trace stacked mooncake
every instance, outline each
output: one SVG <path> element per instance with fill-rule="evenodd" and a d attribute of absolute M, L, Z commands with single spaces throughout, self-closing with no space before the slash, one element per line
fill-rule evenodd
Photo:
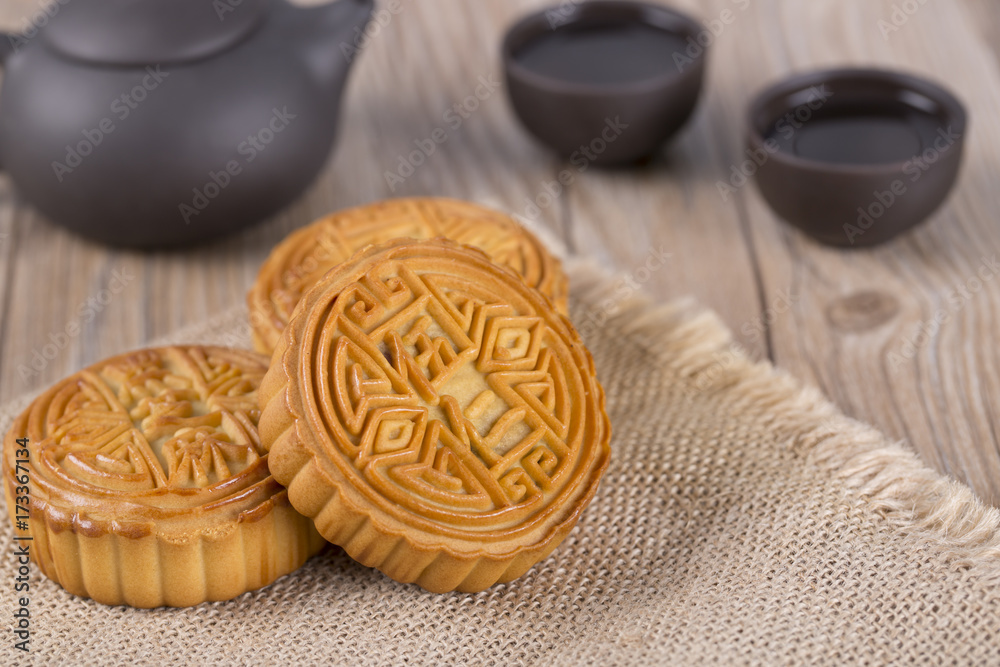
<path fill-rule="evenodd" d="M 351 557 L 402 582 L 413 582 L 431 591 L 476 591 L 521 575 L 563 541 L 594 494 L 609 457 L 610 427 L 590 356 L 565 314 L 567 281 L 559 264 L 532 235 L 507 216 L 467 203 L 441 199 L 409 199 L 383 202 L 334 214 L 288 236 L 267 259 L 248 298 L 255 345 L 272 356 L 212 347 L 182 346 L 138 351 L 103 361 L 62 381 L 40 396 L 17 421 L 4 440 L 3 472 L 9 508 L 18 488 L 14 464 L 18 438 L 28 438 L 31 501 L 28 531 L 39 547 L 33 552 L 43 572 L 71 592 L 109 604 L 182 606 L 229 598 L 262 586 L 299 567 L 327 541 L 340 545 Z"/>

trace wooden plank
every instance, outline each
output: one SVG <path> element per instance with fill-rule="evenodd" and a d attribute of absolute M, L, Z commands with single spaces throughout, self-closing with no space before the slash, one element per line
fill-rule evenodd
<path fill-rule="evenodd" d="M 572 247 L 582 254 L 596 257 L 660 299 L 670 299 L 693 295 L 703 304 L 717 311 L 752 357 L 768 357 L 767 326 L 760 317 L 764 301 L 777 299 L 778 294 L 763 295 L 748 234 L 734 201 L 724 201 L 714 184 L 729 168 L 732 122 L 729 93 L 714 81 L 720 59 L 712 57 L 703 98 L 693 120 L 652 163 L 638 169 L 620 170 L 586 169 L 571 188 Z M 709 20 L 713 15 L 702 3 L 669 3 Z M 643 281 L 647 259 L 655 266 L 655 255 L 665 252 L 671 254 L 666 264 Z"/>
<path fill-rule="evenodd" d="M 957 287 L 971 281 L 1000 244 L 994 213 L 999 206 L 995 157 L 1000 149 L 1000 128 L 990 121 L 1000 101 L 1000 83 L 992 59 L 965 11 L 953 3 L 928 3 L 885 38 L 878 22 L 890 18 L 893 3 L 823 0 L 801 3 L 768 1 L 748 7 L 745 27 L 718 42 L 717 60 L 729 65 L 715 70 L 717 86 L 731 93 L 732 125 L 742 126 L 735 110 L 744 108 L 754 92 L 767 81 L 795 70 L 852 63 L 902 68 L 945 81 L 963 98 L 971 111 L 973 131 L 961 181 L 952 199 L 932 220 L 908 236 L 874 250 L 846 252 L 821 247 L 777 221 L 752 187 L 742 192 L 766 291 L 789 285 L 800 298 L 787 316 L 776 319 L 772 331 L 776 362 L 795 375 L 815 383 L 847 413 L 911 444 L 929 464 L 966 482 L 992 503 L 1000 500 L 1000 458 L 995 432 L 1000 385 L 996 348 L 997 321 L 1000 316 L 1000 280 L 987 281 L 953 311 L 949 297 Z M 949 320 L 936 329 L 930 322 L 943 309 Z M 803 30 L 803 26 L 823 26 L 823 30 Z M 738 155 L 739 141 L 734 139 L 733 155 Z M 947 49 L 928 46 L 946 42 Z"/>
<path fill-rule="evenodd" d="M 714 41 L 706 98 L 695 120 L 661 160 L 641 171 L 587 172 L 570 191 L 539 211 L 538 221 L 584 253 L 634 277 L 653 249 L 671 253 L 666 268 L 652 272 L 643 287 L 660 299 L 690 293 L 717 310 L 755 356 L 771 355 L 791 373 L 819 385 L 845 411 L 911 443 L 929 463 L 966 481 L 992 503 L 1000 500 L 1000 453 L 995 435 L 1000 379 L 995 340 L 1000 307 L 1000 281 L 987 282 L 907 355 L 904 346 L 983 262 L 1000 245 L 995 224 L 1000 130 L 991 120 L 1000 92 L 996 45 L 997 7 L 989 0 L 925 4 L 886 38 L 879 29 L 880 19 L 891 19 L 893 0 L 708 0 L 675 3 L 710 21 L 731 10 L 734 19 Z M 392 195 L 439 194 L 474 199 L 520 213 L 562 166 L 519 127 L 501 91 L 490 94 L 453 129 L 444 114 L 499 71 L 497 52 L 503 28 L 526 10 L 548 4 L 547 0 L 492 3 L 443 0 L 434 4 L 408 1 L 364 50 L 347 90 L 338 146 L 315 184 L 280 215 L 241 235 L 186 253 L 117 253 L 84 242 L 46 222 L 12 198 L 8 184 L 0 184 L 0 227 L 16 232 L 9 246 L 0 241 L 0 303 L 5 304 L 0 331 L 0 401 L 45 385 L 83 365 L 203 319 L 241 300 L 266 252 L 290 230 L 330 210 Z M 895 65 L 944 79 L 960 93 L 972 111 L 974 133 L 959 190 L 934 220 L 910 236 L 877 250 L 847 253 L 818 246 L 774 219 L 752 186 L 723 202 L 714 186 L 741 159 L 744 109 L 759 86 L 795 70 L 844 63 Z M 100 298 L 115 273 L 135 276 L 39 373 L 24 380 L 11 371 L 53 342 L 91 298 Z M 384 175 L 438 127 L 449 138 L 393 191 Z M 40 5 L 34 0 L 17 0 L 0 5 L 0 27 L 16 27 Z"/>
<path fill-rule="evenodd" d="M 1000 66 L 1000 5 L 992 0 L 961 0 L 975 27 L 983 39 L 983 43 L 992 50 L 998 66 Z"/>

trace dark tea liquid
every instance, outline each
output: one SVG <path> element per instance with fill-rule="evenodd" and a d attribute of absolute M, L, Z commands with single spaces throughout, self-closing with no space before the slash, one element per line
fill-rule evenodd
<path fill-rule="evenodd" d="M 564 26 L 538 37 L 521 48 L 515 55 L 515 59 L 526 68 L 551 78 L 579 84 L 599 84 L 632 83 L 680 71 L 674 54 L 683 54 L 688 45 L 682 36 L 644 24 L 609 24 L 602 26 Z"/>
<path fill-rule="evenodd" d="M 880 104 L 876 107 L 853 105 L 829 106 L 810 112 L 811 116 L 803 120 L 804 115 L 783 117 L 772 126 L 766 137 L 777 142 L 780 150 L 808 159 L 829 163 L 850 164 L 883 164 L 907 161 L 916 157 L 932 146 L 942 129 L 936 116 L 901 102 L 893 104 Z"/>

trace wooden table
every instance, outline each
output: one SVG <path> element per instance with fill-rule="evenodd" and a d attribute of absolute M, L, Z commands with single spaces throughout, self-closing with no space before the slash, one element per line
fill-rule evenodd
<path fill-rule="evenodd" d="M 821 390 L 850 415 L 910 444 L 928 464 L 971 485 L 988 502 L 1000 504 L 1000 279 L 977 280 L 977 272 L 991 264 L 1000 244 L 1000 122 L 1000 4 L 993 0 L 671 0 L 705 20 L 728 19 L 714 41 L 707 94 L 689 129 L 653 165 L 630 171 L 585 171 L 536 218 L 561 238 L 573 252 L 594 257 L 612 270 L 634 274 L 653 250 L 672 254 L 667 262 L 643 286 L 658 301 L 691 294 L 721 315 L 751 356 L 771 361 Z M 183 253 L 135 253 L 97 247 L 59 229 L 22 204 L 5 176 L 0 184 L 0 402 L 41 388 L 88 363 L 133 347 L 241 302 L 268 250 L 289 231 L 330 210 L 396 195 L 444 195 L 476 200 L 523 214 L 564 165 L 529 138 L 515 121 L 502 89 L 496 89 L 454 130 L 443 115 L 474 92 L 482 77 L 499 81 L 498 47 L 502 29 L 520 14 L 543 3 L 531 1 L 403 0 L 403 8 L 372 40 L 358 63 L 348 90 L 339 145 L 309 193 L 280 214 L 242 235 Z M 840 64 L 880 65 L 911 70 L 947 82 L 967 104 L 973 127 L 961 181 L 949 203 L 922 228 L 879 249 L 847 252 L 821 247 L 775 219 L 751 185 L 724 201 L 715 187 L 742 158 L 743 112 L 751 96 L 765 83 L 797 70 Z M 414 144 L 443 126 L 448 140 L 410 177 L 391 190 L 384 176 Z M 37 0 L 9 0 L 0 7 L 0 26 L 15 30 L 40 9 Z M 59 349 L 51 360 L 30 362 L 50 342 Z M 70 322 L 88 318 L 77 336 L 60 336 Z M 931 323 L 940 309 L 949 309 L 946 323 Z M 892 18 L 894 4 L 916 11 Z M 965 296 L 948 298 L 964 284 Z"/>

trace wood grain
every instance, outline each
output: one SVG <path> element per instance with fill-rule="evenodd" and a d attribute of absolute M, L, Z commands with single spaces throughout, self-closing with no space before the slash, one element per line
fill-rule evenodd
<path fill-rule="evenodd" d="M 986 281 L 953 309 L 949 295 L 971 279 L 1000 243 L 994 212 L 1000 209 L 1000 127 L 992 120 L 1000 102 L 1000 7 L 992 0 L 925 3 L 896 30 L 885 36 L 878 21 L 891 20 L 893 0 L 678 0 L 673 3 L 707 20 L 733 17 L 714 41 L 706 94 L 688 130 L 651 163 L 627 172 L 589 169 L 531 218 L 573 248 L 638 281 L 656 300 L 692 295 L 721 314 L 745 349 L 818 386 L 846 412 L 912 445 L 929 464 L 970 484 L 987 501 L 1000 504 L 1000 441 L 997 436 L 1000 377 L 996 334 L 1000 312 L 1000 280 Z M 499 79 L 498 46 L 504 26 L 544 1 L 493 2 L 450 0 L 427 3 L 404 0 L 403 9 L 372 39 L 358 63 L 347 91 L 338 146 L 315 184 L 285 211 L 244 234 L 185 253 L 138 253 L 106 250 L 62 231 L 19 202 L 8 180 L 0 175 L 0 401 L 46 386 L 81 366 L 148 341 L 241 301 L 267 251 L 287 232 L 332 209 L 398 195 L 447 195 L 476 200 L 523 214 L 561 170 L 569 167 L 527 137 L 498 88 L 454 129 L 446 122 L 445 112 L 468 97 L 481 82 Z M 751 185 L 724 201 L 715 187 L 741 159 L 745 105 L 761 86 L 793 71 L 846 63 L 900 67 L 946 81 L 970 107 L 973 131 L 960 185 L 948 204 L 918 231 L 877 250 L 845 252 L 820 247 L 775 219 Z M 383 175 L 439 126 L 449 139 L 405 182 L 391 189 Z M 0 6 L 0 26 L 15 30 L 41 5 L 34 0 L 10 0 Z M 663 267 L 648 273 L 641 268 L 653 252 L 670 254 Z M 93 308 L 118 275 L 127 278 L 124 288 Z M 62 344 L 68 325 L 93 310 L 94 316 Z M 932 331 L 926 326 L 942 308 L 948 320 Z M 40 371 L 22 377 L 38 352 Z M 923 330 L 910 355 L 906 343 Z"/>
<path fill-rule="evenodd" d="M 847 63 L 901 68 L 946 81 L 967 104 L 973 121 L 961 183 L 950 201 L 930 222 L 911 234 L 879 249 L 847 253 L 821 248 L 777 223 L 753 189 L 743 192 L 762 272 L 764 293 L 786 286 L 802 297 L 786 318 L 779 318 L 771 331 L 776 363 L 815 383 L 849 414 L 911 444 L 928 463 L 971 484 L 992 502 L 996 502 L 1000 470 L 995 425 L 1000 374 L 995 353 L 1000 281 L 992 267 L 989 280 L 978 283 L 977 272 L 990 264 L 1000 244 L 993 212 L 997 210 L 997 157 L 1000 153 L 1000 132 L 990 120 L 999 102 L 1000 86 L 994 59 L 976 34 L 972 18 L 959 4 L 927 3 L 884 39 L 879 20 L 891 20 L 892 3 L 845 3 L 822 0 L 806 3 L 759 3 L 755 9 L 779 20 L 759 23 L 767 29 L 744 33 L 736 43 L 719 43 L 723 58 L 748 67 L 719 71 L 720 86 L 735 93 L 734 106 L 743 107 L 753 88 L 765 83 L 762 74 L 749 65 L 751 52 L 769 49 L 785 57 L 775 76 L 793 70 Z M 948 297 L 964 284 L 978 286 L 954 305 Z M 968 36 L 949 40 L 947 48 L 930 48 L 943 35 Z M 824 25 L 804 39 L 802 26 Z M 942 312 L 947 320 L 937 326 L 933 322 Z"/>
<path fill-rule="evenodd" d="M 992 0 L 963 0 L 963 4 L 967 10 L 979 35 L 983 38 L 984 45 L 992 50 L 1000 65 L 1000 5 Z"/>

